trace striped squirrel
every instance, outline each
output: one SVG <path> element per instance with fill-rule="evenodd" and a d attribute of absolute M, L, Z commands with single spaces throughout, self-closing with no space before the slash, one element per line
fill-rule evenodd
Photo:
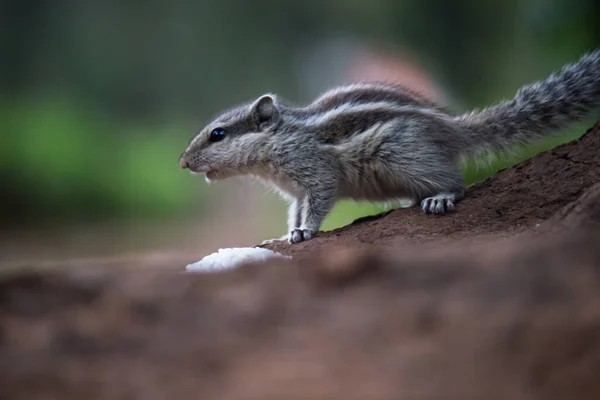
<path fill-rule="evenodd" d="M 381 82 L 352 84 L 328 91 L 306 106 L 291 106 L 272 94 L 264 94 L 254 101 L 231 109 L 219 115 L 193 138 L 179 160 L 180 167 L 196 173 L 205 173 L 207 181 L 221 180 L 238 175 L 251 175 L 273 187 L 289 202 L 288 221 L 288 235 L 262 243 L 287 239 L 291 244 L 307 240 L 318 232 L 324 218 L 339 199 L 385 201 L 410 198 L 414 207 L 418 202 L 425 213 L 438 214 L 454 211 L 456 202 L 464 196 L 464 182 L 458 167 L 458 160 L 466 154 L 477 154 L 491 150 L 510 151 L 513 145 L 523 145 L 539 138 L 552 135 L 600 107 L 600 49 L 581 57 L 577 63 L 567 65 L 544 80 L 522 87 L 513 99 L 501 102 L 488 108 L 454 116 L 421 95 L 399 85 Z"/>

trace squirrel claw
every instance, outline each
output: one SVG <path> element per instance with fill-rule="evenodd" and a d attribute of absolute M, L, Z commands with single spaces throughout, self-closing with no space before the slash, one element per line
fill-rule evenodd
<path fill-rule="evenodd" d="M 455 209 L 454 203 L 451 199 L 444 195 L 439 195 L 433 197 L 425 198 L 421 203 L 421 207 L 424 213 L 429 214 L 444 214 L 449 212 L 453 212 Z"/>

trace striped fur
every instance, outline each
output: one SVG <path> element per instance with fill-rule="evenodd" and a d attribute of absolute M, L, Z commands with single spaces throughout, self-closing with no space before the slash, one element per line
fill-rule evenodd
<path fill-rule="evenodd" d="M 436 104 L 426 97 L 401 85 L 385 82 L 368 82 L 348 85 L 331 90 L 318 97 L 315 101 L 305 108 L 315 115 L 338 107 L 343 104 L 363 104 L 383 102 L 391 103 L 399 105 L 411 105 L 429 108 L 441 108 L 441 106 Z"/>
<path fill-rule="evenodd" d="M 524 144 L 538 138 L 556 133 L 569 124 L 600 108 L 600 50 L 584 56 L 576 63 L 565 67 L 545 80 L 523 87 L 514 98 L 483 110 L 454 116 L 424 97 L 401 86 L 382 82 L 353 84 L 328 91 L 307 106 L 297 107 L 286 104 L 274 95 L 264 95 L 252 103 L 233 108 L 218 116 L 195 136 L 180 159 L 180 165 L 193 171 L 205 173 L 209 179 L 223 179 L 236 175 L 252 175 L 272 186 L 290 202 L 287 239 L 291 242 L 307 240 L 318 231 L 323 220 L 338 199 L 347 199 L 385 202 L 406 197 L 420 204 L 425 212 L 440 214 L 454 210 L 454 204 L 463 197 L 464 184 L 456 163 L 464 154 L 495 149 L 509 151 L 512 145 Z M 222 141 L 210 143 L 210 132 L 217 127 L 225 129 L 226 137 Z"/>

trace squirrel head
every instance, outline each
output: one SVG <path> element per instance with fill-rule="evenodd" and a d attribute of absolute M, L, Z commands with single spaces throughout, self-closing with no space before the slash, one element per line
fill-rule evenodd
<path fill-rule="evenodd" d="M 260 151 L 260 143 L 265 143 L 276 129 L 280 121 L 280 111 L 277 99 L 274 95 L 265 94 L 253 102 L 234 108 L 219 115 L 204 127 L 191 141 L 188 147 L 180 157 L 179 162 L 180 167 L 196 173 L 205 173 L 208 181 L 222 179 L 238 174 L 245 169 Z"/>

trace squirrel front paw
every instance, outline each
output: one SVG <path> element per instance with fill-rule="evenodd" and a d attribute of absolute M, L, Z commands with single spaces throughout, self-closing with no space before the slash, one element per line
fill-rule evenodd
<path fill-rule="evenodd" d="M 307 229 L 303 229 L 295 228 L 294 230 L 290 232 L 288 239 L 288 242 L 291 244 L 298 243 L 303 241 L 310 240 L 312 237 L 312 233 Z"/>

